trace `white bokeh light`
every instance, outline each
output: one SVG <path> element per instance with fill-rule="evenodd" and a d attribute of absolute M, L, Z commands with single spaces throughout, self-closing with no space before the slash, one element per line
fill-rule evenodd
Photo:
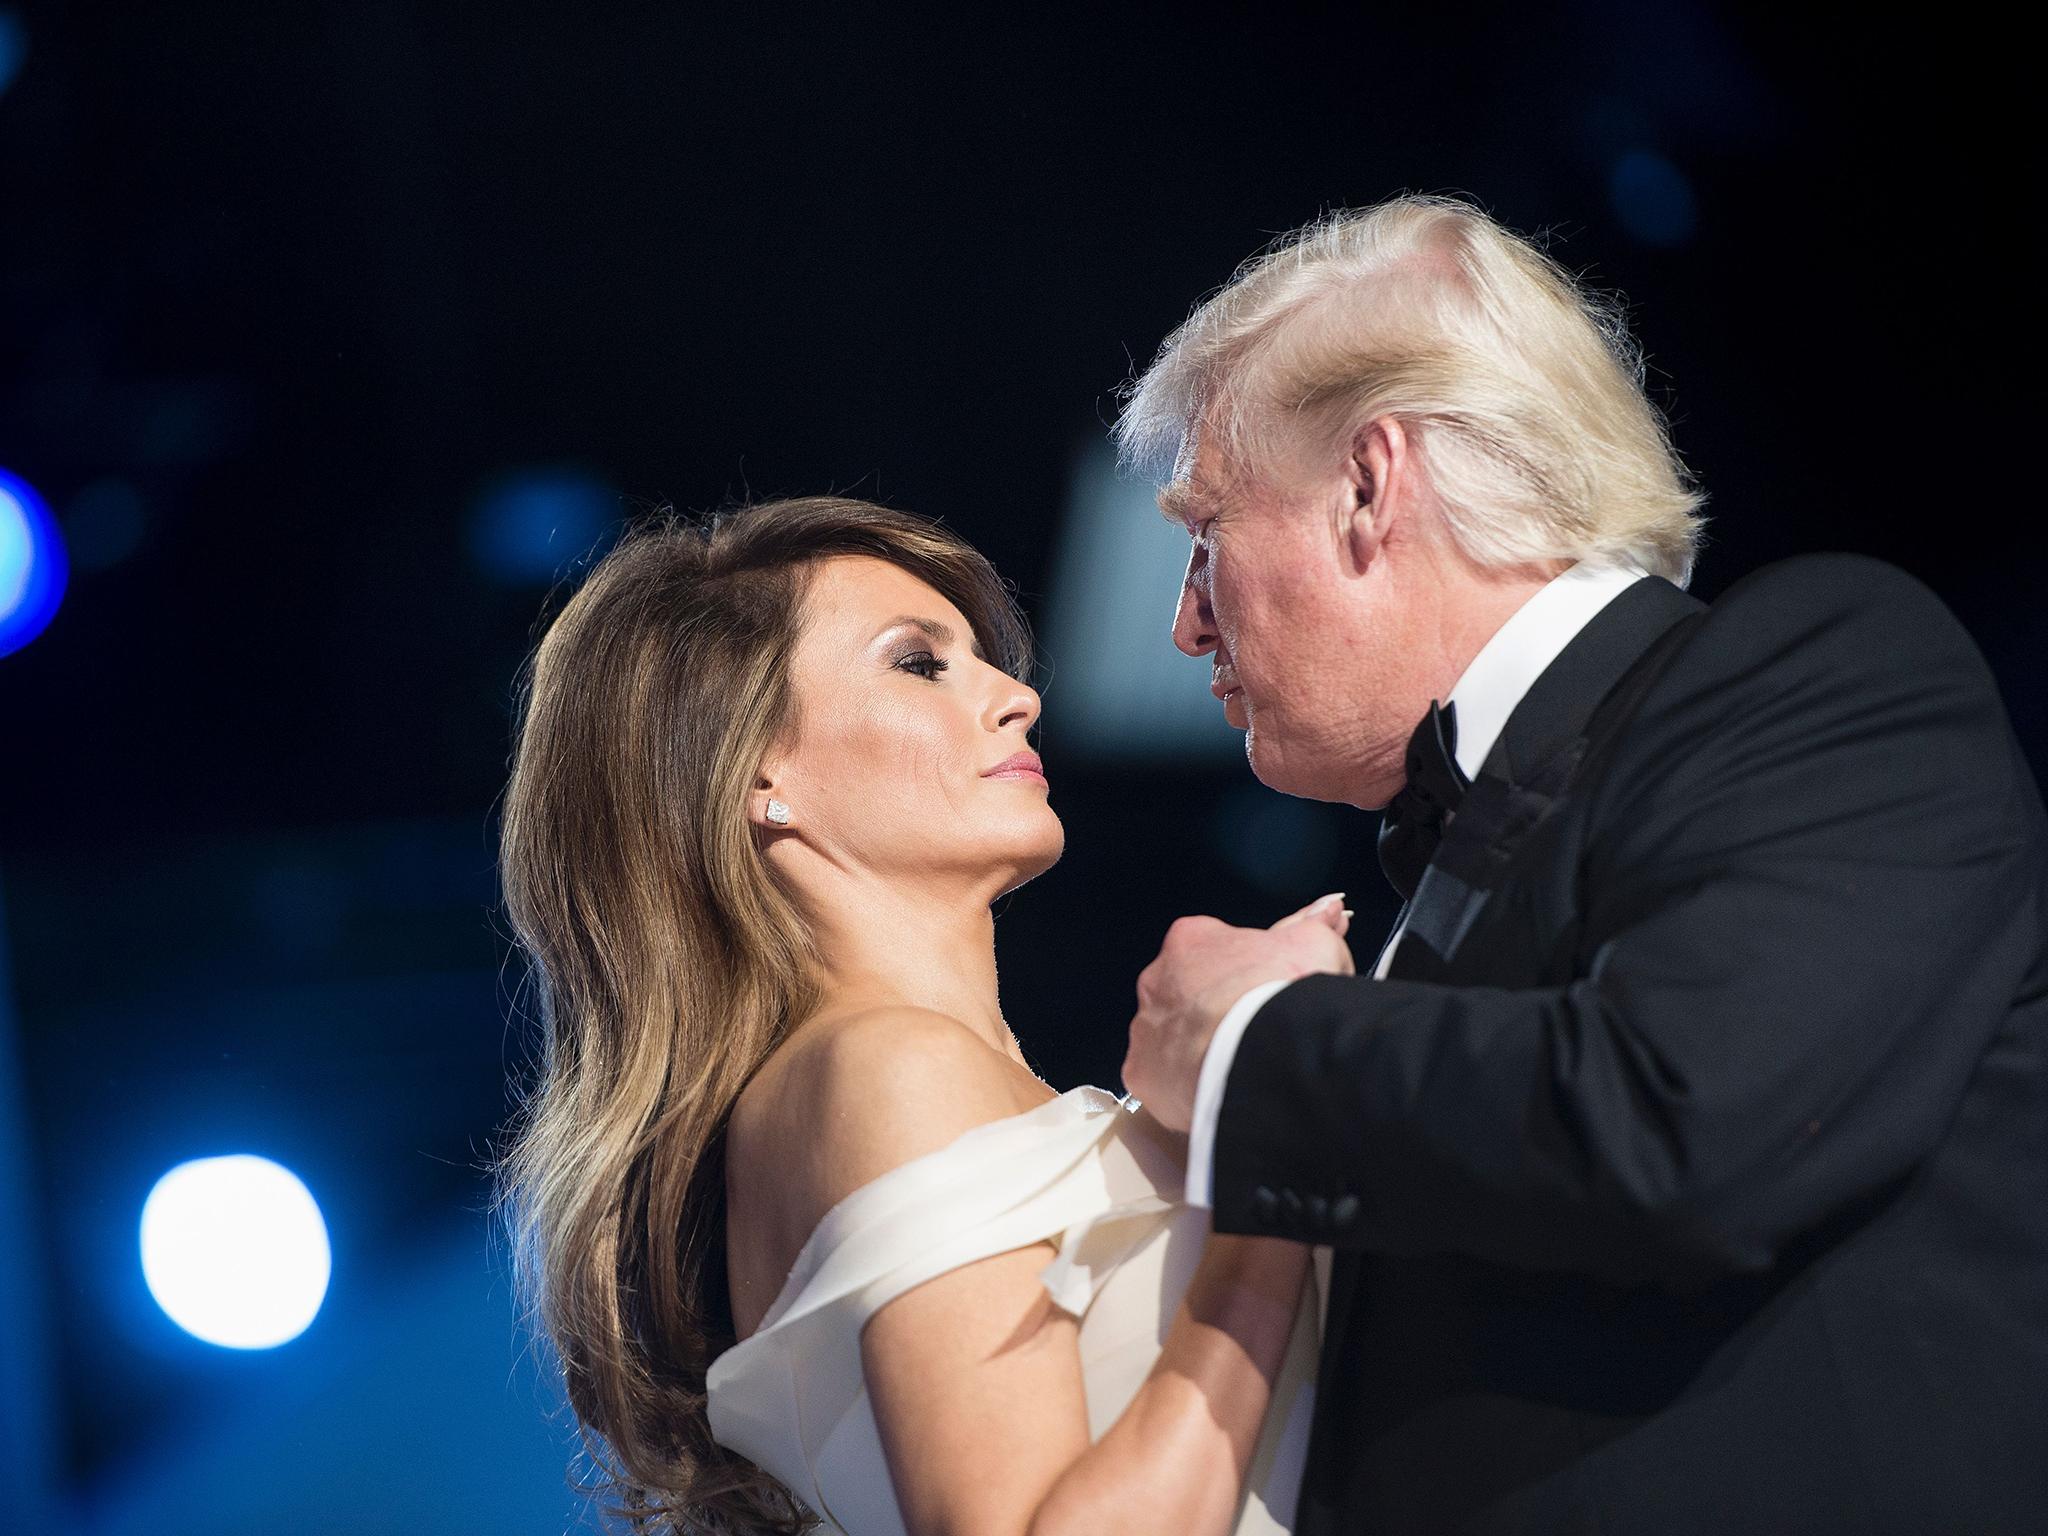
<path fill-rule="evenodd" d="M 229 1348 L 258 1349 L 282 1345 L 305 1330 L 322 1305 L 331 1272 L 331 1252 L 325 1223 L 313 1196 L 295 1174 L 269 1159 L 243 1154 L 191 1160 L 170 1170 L 156 1184 L 145 1202 L 139 1232 L 145 1280 L 158 1303 L 179 1326 L 202 1340 Z"/>

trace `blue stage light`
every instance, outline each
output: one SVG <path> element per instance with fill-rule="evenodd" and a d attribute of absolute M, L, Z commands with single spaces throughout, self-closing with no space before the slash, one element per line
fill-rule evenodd
<path fill-rule="evenodd" d="M 1230 867 L 1251 885 L 1273 896 L 1298 899 L 1300 892 L 1325 889 L 1342 878 L 1338 866 L 1342 829 L 1337 812 L 1328 804 L 1275 793 L 1256 783 L 1238 784 L 1217 803 L 1213 825 L 1214 843 Z"/>
<path fill-rule="evenodd" d="M 27 49 L 27 30 L 14 6 L 0 7 L 0 96 L 4 94 L 17 77 L 25 60 Z"/>
<path fill-rule="evenodd" d="M 149 524 L 142 496 L 133 484 L 114 476 L 92 482 L 77 493 L 65 509 L 63 528 L 69 556 L 75 570 L 93 572 L 107 569 L 132 556 L 141 545 Z"/>
<path fill-rule="evenodd" d="M 580 558 L 592 553 L 609 523 L 620 515 L 619 494 L 593 475 L 572 466 L 538 466 L 505 473 L 487 485 L 475 504 L 471 527 L 472 554 L 487 575 L 511 585 L 548 585 Z"/>
<path fill-rule="evenodd" d="M 204 1341 L 230 1348 L 261 1349 L 284 1344 L 306 1330 L 323 1303 L 332 1269 L 327 1229 L 315 1200 L 295 1174 L 269 1159 L 240 1154 L 192 1160 L 173 1168 L 158 1181 L 145 1202 L 140 1227 L 141 1258 L 146 1281 L 157 1302 L 180 1327 Z"/>
<path fill-rule="evenodd" d="M 23 480 L 0 469 L 0 657 L 24 647 L 46 628 L 61 602 L 68 576 L 64 547 L 55 524 L 39 496 Z"/>
<path fill-rule="evenodd" d="M 1691 239 L 1699 222 L 1697 200 L 1690 182 L 1674 163 L 1656 152 L 1639 149 L 1622 155 L 1613 166 L 1608 190 L 1617 216 L 1630 234 L 1647 245 L 1668 247 L 1682 244 Z"/>

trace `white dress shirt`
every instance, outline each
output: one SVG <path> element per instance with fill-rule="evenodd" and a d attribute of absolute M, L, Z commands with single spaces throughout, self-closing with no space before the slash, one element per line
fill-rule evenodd
<path fill-rule="evenodd" d="M 1513 711 L 1536 680 L 1586 624 L 1612 600 L 1647 573 L 1632 566 L 1591 565 L 1581 561 L 1537 591 L 1501 627 L 1473 659 L 1452 690 L 1448 701 L 1456 706 L 1456 761 L 1468 778 L 1475 778 Z M 1190 1205 L 1213 1206 L 1213 1150 L 1227 1076 L 1243 1033 L 1261 1007 L 1291 981 L 1285 979 L 1262 984 L 1245 993 L 1225 1014 L 1206 1049 L 1198 1077 L 1189 1136 L 1186 1199 Z M 1382 949 L 1373 976 L 1384 978 L 1405 925 L 1404 918 Z"/>

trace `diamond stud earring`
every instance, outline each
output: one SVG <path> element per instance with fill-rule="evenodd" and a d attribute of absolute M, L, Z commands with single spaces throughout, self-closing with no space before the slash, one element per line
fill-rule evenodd
<path fill-rule="evenodd" d="M 788 824 L 790 820 L 790 809 L 785 803 L 772 798 L 767 804 L 765 814 L 768 821 L 779 826 Z"/>

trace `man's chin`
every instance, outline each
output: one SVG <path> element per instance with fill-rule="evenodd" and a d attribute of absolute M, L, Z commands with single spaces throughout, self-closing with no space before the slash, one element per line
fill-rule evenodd
<path fill-rule="evenodd" d="M 1321 765 L 1304 761 L 1299 753 L 1290 753 L 1268 733 L 1261 734 L 1255 727 L 1246 733 L 1247 760 L 1254 774 L 1265 787 L 1290 796 L 1338 804 L 1375 812 L 1383 810 L 1402 787 L 1401 782 L 1359 785 L 1356 774 L 1343 772 L 1341 766 Z"/>
<path fill-rule="evenodd" d="M 1277 792 L 1303 798 L 1325 798 L 1308 786 L 1297 756 L 1289 754 L 1270 732 L 1262 732 L 1254 725 L 1246 731 L 1245 747 L 1248 763 L 1254 775 L 1264 786 Z"/>

